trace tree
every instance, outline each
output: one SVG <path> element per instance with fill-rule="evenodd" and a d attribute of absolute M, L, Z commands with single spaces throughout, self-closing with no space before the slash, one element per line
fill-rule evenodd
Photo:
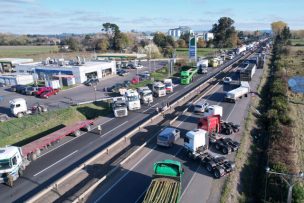
<path fill-rule="evenodd" d="M 73 51 L 79 51 L 83 49 L 82 45 L 81 45 L 80 41 L 73 37 L 71 37 L 67 40 L 66 44 L 67 43 L 68 46 L 69 44 L 69 49 L 71 49 Z"/>
<path fill-rule="evenodd" d="M 158 47 L 154 44 L 152 43 L 150 44 L 145 46 L 143 50 L 142 49 L 142 53 L 148 54 L 147 55 L 148 57 L 153 58 L 158 58 L 162 55 L 161 54 Z"/>
<path fill-rule="evenodd" d="M 289 27 L 285 26 L 282 31 L 281 33 L 283 41 L 286 43 L 288 39 L 292 38 L 291 37 L 291 35 Z"/>
<path fill-rule="evenodd" d="M 115 46 L 116 50 L 120 50 L 125 49 L 130 45 L 130 41 L 127 35 L 123 33 L 119 33 L 115 39 L 114 38 L 115 42 Z"/>
<path fill-rule="evenodd" d="M 120 34 L 120 30 L 118 26 L 116 24 L 108 23 L 104 23 L 102 26 L 104 27 L 101 30 L 105 32 L 107 35 L 109 40 L 110 46 L 110 48 L 113 48 L 115 50 L 119 50 L 120 47 L 115 43 L 122 41 L 118 38 L 121 38 Z"/>
<path fill-rule="evenodd" d="M 177 40 L 178 47 L 182 48 L 186 48 L 189 46 L 185 43 L 187 42 L 183 39 L 178 39 L 180 40 Z"/>
<path fill-rule="evenodd" d="M 281 33 L 281 32 L 287 25 L 285 22 L 281 21 L 276 21 L 278 22 L 274 22 L 271 24 L 271 28 L 274 35 L 277 35 Z"/>
<path fill-rule="evenodd" d="M 180 37 L 180 39 L 183 39 L 187 45 L 187 47 L 189 43 L 190 33 L 188 32 L 184 33 L 182 33 Z"/>
<path fill-rule="evenodd" d="M 153 41 L 158 47 L 164 48 L 166 45 L 166 37 L 164 33 L 158 32 L 154 34 Z"/>
<path fill-rule="evenodd" d="M 218 20 L 218 24 L 214 24 L 212 29 L 211 32 L 214 33 L 214 37 L 213 44 L 217 47 L 221 48 L 228 47 L 235 47 L 236 45 L 237 40 L 235 40 L 235 37 L 237 37 L 236 31 L 234 25 L 233 27 L 234 22 L 231 18 L 227 17 L 222 17 Z"/>
<path fill-rule="evenodd" d="M 202 48 L 206 47 L 206 41 L 205 41 L 201 38 L 199 38 L 197 42 L 197 46 L 198 48 Z"/>
<path fill-rule="evenodd" d="M 98 50 L 103 51 L 101 52 L 106 52 L 108 49 L 110 45 L 109 42 L 110 41 L 106 38 L 103 38 L 96 40 L 95 48 Z"/>

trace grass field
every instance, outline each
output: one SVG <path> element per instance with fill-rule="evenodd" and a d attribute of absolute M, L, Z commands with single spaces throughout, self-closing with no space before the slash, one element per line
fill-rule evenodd
<path fill-rule="evenodd" d="M 300 46 L 304 46 L 304 39 L 292 39 L 290 40 L 292 44 L 293 45 Z"/>
<path fill-rule="evenodd" d="M 213 55 L 218 49 L 214 48 L 198 48 L 197 51 L 197 55 L 201 57 L 204 57 Z M 176 51 L 177 57 L 180 58 L 188 58 L 189 52 L 188 53 L 188 48 L 177 48 Z"/>
<path fill-rule="evenodd" d="M 17 118 L 6 122 L 0 123 L 0 147 L 7 145 L 14 145 L 21 146 L 33 140 L 37 139 L 46 135 L 65 126 L 73 123 L 77 121 L 88 119 L 92 119 L 109 114 L 110 110 L 107 103 L 101 102 L 95 102 L 97 103 L 83 105 L 72 107 L 65 109 L 61 109 L 41 114 L 25 116 L 25 117 L 17 119 Z"/>

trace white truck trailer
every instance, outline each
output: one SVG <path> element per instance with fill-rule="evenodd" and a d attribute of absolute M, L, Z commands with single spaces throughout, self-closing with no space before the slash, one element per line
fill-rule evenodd
<path fill-rule="evenodd" d="M 141 108 L 140 99 L 138 92 L 136 90 L 128 89 L 125 93 L 126 100 L 127 104 L 128 110 L 136 110 Z"/>
<path fill-rule="evenodd" d="M 236 101 L 244 96 L 247 97 L 247 96 L 250 91 L 250 87 L 248 82 L 241 81 L 241 86 L 237 88 L 226 93 L 225 100 L 225 101 L 229 102 L 233 102 L 235 103 Z"/>

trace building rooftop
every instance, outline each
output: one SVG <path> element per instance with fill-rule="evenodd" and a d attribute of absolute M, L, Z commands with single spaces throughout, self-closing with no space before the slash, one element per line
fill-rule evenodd
<path fill-rule="evenodd" d="M 11 65 L 15 65 L 25 63 L 29 63 L 33 62 L 33 59 L 27 58 L 0 58 L 0 62 L 7 62 L 13 64 Z"/>

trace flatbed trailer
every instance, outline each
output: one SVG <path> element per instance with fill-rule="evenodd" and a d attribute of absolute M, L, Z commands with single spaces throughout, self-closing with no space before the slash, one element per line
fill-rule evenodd
<path fill-rule="evenodd" d="M 76 136 L 80 136 L 80 131 L 81 129 L 85 129 L 86 131 L 90 131 L 94 121 L 92 120 L 87 120 L 83 121 L 80 121 L 73 124 L 65 127 L 45 136 L 21 147 L 21 149 L 23 157 L 25 157 L 30 161 L 35 160 L 40 154 L 40 152 L 53 144 L 59 141 L 65 137 L 72 134 Z"/>

